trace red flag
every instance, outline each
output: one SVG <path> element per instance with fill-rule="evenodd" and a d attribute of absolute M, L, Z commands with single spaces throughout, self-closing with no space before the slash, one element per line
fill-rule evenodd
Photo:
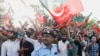
<path fill-rule="evenodd" d="M 55 13 L 61 13 L 62 11 L 62 14 L 58 16 L 55 16 L 57 15 L 52 13 L 52 15 L 54 19 L 57 23 L 61 24 L 69 20 L 70 19 L 76 14 L 81 13 L 79 12 L 83 11 L 83 7 L 81 1 L 79 0 L 67 0 L 66 3 L 56 8 Z"/>
<path fill-rule="evenodd" d="M 92 27 L 97 33 L 100 33 L 100 28 L 95 24 L 93 24 Z M 99 24 L 99 23 L 98 22 L 98 24 Z"/>
<path fill-rule="evenodd" d="M 71 11 L 71 13 L 76 14 L 77 14 L 84 10 L 82 5 L 81 0 L 67 0 L 66 4 L 69 8 Z"/>
<path fill-rule="evenodd" d="M 66 3 L 59 6 L 54 10 L 56 12 L 52 12 L 43 4 L 44 3 L 40 0 L 41 3 L 47 10 L 51 15 L 55 21 L 59 24 L 63 24 L 63 23 L 68 21 L 70 19 L 76 14 L 81 12 L 83 9 L 83 7 L 80 0 L 67 0 Z"/>
<path fill-rule="evenodd" d="M 10 27 L 9 18 L 10 17 L 14 14 L 11 12 L 9 12 L 3 17 L 5 25 L 9 28 Z"/>
<path fill-rule="evenodd" d="M 73 14 L 71 14 L 69 9 L 67 5 L 66 7 L 64 4 L 60 6 L 55 9 L 55 14 L 52 13 L 52 15 L 54 19 L 58 24 L 62 24 L 67 21 L 73 17 Z M 59 15 L 58 16 L 58 14 L 59 14 Z"/>
<path fill-rule="evenodd" d="M 59 16 L 56 16 L 56 14 L 55 15 L 53 14 L 54 19 L 60 24 L 65 22 L 72 18 L 76 14 L 80 13 L 81 11 L 83 11 L 83 6 L 82 6 L 81 0 L 67 0 L 67 2 L 59 7 L 57 8 L 57 12 L 55 13 L 63 11 L 62 15 Z M 59 9 L 58 9 L 59 8 Z M 64 10 L 64 11 L 63 10 Z M 55 16 L 55 17 L 54 16 Z"/>
<path fill-rule="evenodd" d="M 39 22 L 44 23 L 46 22 L 46 16 L 44 16 L 39 13 L 38 13 L 34 16 L 36 16 Z"/>
<path fill-rule="evenodd" d="M 55 9 L 55 12 L 50 11 L 44 4 L 41 0 L 39 0 L 41 3 L 51 15 L 55 21 L 59 24 L 61 24 L 65 22 L 65 21 L 69 19 L 69 17 L 72 17 L 72 14 L 66 12 L 70 11 L 66 8 L 69 8 L 64 5 L 60 5 L 62 6 L 57 7 L 57 9 Z M 59 10 L 60 10 L 60 11 L 59 12 Z"/>

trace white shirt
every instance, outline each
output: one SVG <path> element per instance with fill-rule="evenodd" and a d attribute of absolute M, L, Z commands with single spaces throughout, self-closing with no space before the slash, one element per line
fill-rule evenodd
<path fill-rule="evenodd" d="M 20 49 L 20 40 L 16 39 L 15 41 L 8 40 L 3 43 L 2 45 L 1 52 L 1 56 L 7 56 L 5 55 L 10 56 L 19 56 L 18 50 Z"/>
<path fill-rule="evenodd" d="M 32 39 L 27 37 L 28 36 L 25 36 L 25 40 L 26 40 L 33 44 L 34 48 L 34 50 L 35 50 L 41 46 L 40 42 L 37 40 Z"/>
<path fill-rule="evenodd" d="M 69 41 L 66 41 L 64 44 L 62 41 L 62 40 L 58 42 L 58 47 L 60 51 L 59 56 L 68 56 L 67 52 L 68 50 L 67 51 L 67 46 L 69 43 Z"/>

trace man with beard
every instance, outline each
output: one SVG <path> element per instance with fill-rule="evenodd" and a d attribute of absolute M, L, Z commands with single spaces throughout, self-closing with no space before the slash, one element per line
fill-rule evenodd
<path fill-rule="evenodd" d="M 42 34 L 43 38 L 42 36 L 43 44 L 42 46 L 41 44 L 41 47 L 39 49 L 35 50 L 33 54 L 31 55 L 34 56 L 58 56 L 57 53 L 57 45 L 52 43 L 54 43 L 55 36 L 53 32 L 54 31 L 45 31 L 47 32 L 43 32 Z"/>
<path fill-rule="evenodd" d="M 4 31 L 0 26 L 0 56 L 1 54 L 1 47 L 2 43 L 6 41 L 7 39 L 5 32 L 6 33 L 6 31 Z M 4 36 L 4 34 L 5 34 L 5 35 Z"/>
<path fill-rule="evenodd" d="M 74 40 L 73 45 L 74 43 L 73 47 L 75 54 L 74 52 L 74 56 L 82 56 L 82 52 L 83 48 L 85 45 L 84 41 L 81 35 L 77 35 Z"/>
<path fill-rule="evenodd" d="M 67 51 L 68 51 L 67 47 L 69 43 L 68 39 L 67 34 L 63 33 L 62 36 L 62 41 L 61 39 L 58 43 L 59 55 L 60 56 L 68 56 Z"/>
<path fill-rule="evenodd" d="M 1 49 L 1 56 L 19 56 L 18 51 L 20 47 L 20 40 L 16 39 L 16 33 L 14 31 L 10 30 L 8 33 L 8 40 L 3 43 Z"/>
<path fill-rule="evenodd" d="M 86 56 L 99 56 L 99 46 L 97 42 L 96 44 L 97 39 L 96 36 L 92 36 L 91 41 L 87 46 L 85 50 L 86 52 Z"/>

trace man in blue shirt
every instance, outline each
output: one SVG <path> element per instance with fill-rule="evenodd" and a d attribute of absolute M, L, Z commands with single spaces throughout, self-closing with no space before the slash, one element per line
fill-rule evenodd
<path fill-rule="evenodd" d="M 97 37 L 96 36 L 92 36 L 91 42 L 88 44 L 85 50 L 86 52 L 86 56 L 98 56 L 99 54 L 99 45 L 95 42 L 97 41 Z"/>
<path fill-rule="evenodd" d="M 55 44 L 53 44 L 55 37 L 54 33 L 52 32 L 54 31 L 46 31 L 48 32 L 44 32 L 42 33 L 43 37 L 42 40 L 43 38 L 43 45 L 40 45 L 42 46 L 38 49 L 33 52 L 35 53 L 32 53 L 32 56 L 58 56 L 57 53 L 58 53 L 57 50 L 57 45 Z"/>

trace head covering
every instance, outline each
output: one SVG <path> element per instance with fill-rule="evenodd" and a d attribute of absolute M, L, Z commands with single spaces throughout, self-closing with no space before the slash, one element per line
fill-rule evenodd
<path fill-rule="evenodd" d="M 53 31 L 44 31 L 46 32 L 42 32 L 42 35 L 46 34 L 50 35 L 54 38 L 56 38 L 56 36 Z"/>

